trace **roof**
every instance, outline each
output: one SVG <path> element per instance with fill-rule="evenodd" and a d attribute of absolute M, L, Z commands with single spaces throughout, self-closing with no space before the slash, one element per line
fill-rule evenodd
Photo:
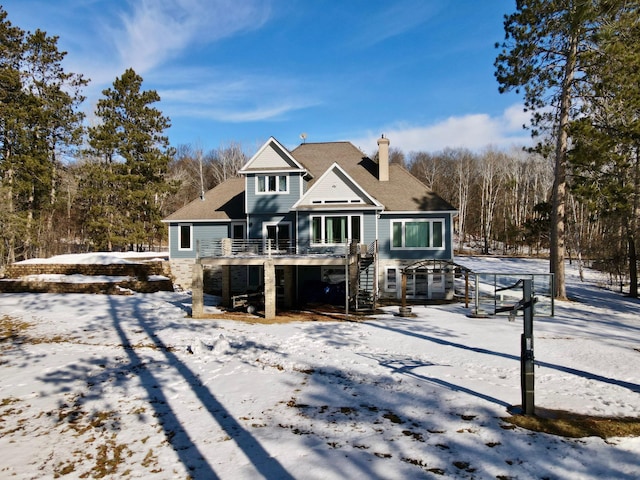
<path fill-rule="evenodd" d="M 389 169 L 389 180 L 382 182 L 378 180 L 378 164 L 366 156 L 350 142 L 331 142 L 327 143 L 306 143 L 299 146 L 291 152 L 294 157 L 312 173 L 316 180 L 336 162 L 354 181 L 383 205 L 386 212 L 433 211 L 456 211 L 454 207 L 436 194 L 427 187 L 403 167 L 397 164 L 390 164 Z"/>
<path fill-rule="evenodd" d="M 350 142 L 329 142 L 325 143 L 304 143 L 288 153 L 313 176 L 309 186 L 314 184 L 335 162 L 364 190 L 384 206 L 385 213 L 402 212 L 451 212 L 456 210 L 453 206 L 437 195 L 399 164 L 390 164 L 389 169 L 389 181 L 378 181 L 378 164 L 366 156 Z M 205 193 L 204 200 L 196 199 L 164 219 L 165 222 L 188 221 L 214 221 L 243 220 L 247 217 L 244 211 L 245 201 L 245 178 L 231 178 Z M 354 205 L 354 208 L 362 208 L 362 205 Z"/>
<path fill-rule="evenodd" d="M 209 220 L 213 221 L 236 220 L 245 220 L 246 216 L 244 212 L 245 195 L 244 192 L 245 183 L 244 178 L 231 178 L 213 188 L 206 192 L 203 200 L 199 199 L 194 200 L 164 219 L 164 221 L 198 221 Z"/>
<path fill-rule="evenodd" d="M 274 138 L 270 137 L 268 141 L 264 144 L 240 170 L 240 174 L 251 172 L 270 171 L 300 171 L 305 169 L 291 154 L 291 153 Z"/>

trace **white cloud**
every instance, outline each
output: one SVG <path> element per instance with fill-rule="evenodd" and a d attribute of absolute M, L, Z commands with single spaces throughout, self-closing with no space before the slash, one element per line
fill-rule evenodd
<path fill-rule="evenodd" d="M 159 81 L 161 85 L 158 89 L 163 105 L 163 109 L 172 117 L 190 117 L 233 123 L 275 120 L 281 120 L 290 112 L 318 105 L 317 95 L 308 92 L 313 80 L 289 77 L 277 74 L 271 75 L 227 70 L 222 74 L 217 73 L 213 68 L 195 67 L 181 70 L 176 76 L 171 74 L 161 79 L 153 75 L 150 79 Z"/>
<path fill-rule="evenodd" d="M 352 40 L 352 44 L 359 47 L 369 47 L 380 43 L 390 38 L 400 36 L 429 22 L 442 7 L 434 2 L 425 2 L 421 0 L 402 1 L 397 1 L 384 3 L 380 8 L 363 7 L 359 20 L 366 23 L 369 27 L 353 28 L 355 35 Z"/>
<path fill-rule="evenodd" d="M 186 117 L 193 119 L 200 119 L 211 120 L 219 122 L 238 123 L 276 120 L 281 119 L 289 113 L 295 111 L 306 108 L 313 105 L 303 102 L 298 102 L 294 100 L 289 101 L 285 100 L 276 104 L 267 103 L 254 106 L 221 108 L 213 105 L 209 106 L 199 106 L 180 104 L 167 108 L 165 112 L 169 114 L 171 118 Z"/>
<path fill-rule="evenodd" d="M 205 0 L 143 0 L 130 3 L 134 6 L 131 12 L 121 14 L 122 25 L 115 28 L 113 33 L 123 68 L 133 67 L 140 74 L 155 67 L 176 56 L 191 44 L 212 42 L 241 31 L 259 28 L 266 20 L 269 13 L 263 2 L 246 0 L 239 2 L 232 0 L 220 0 L 213 2 Z"/>
<path fill-rule="evenodd" d="M 417 151 L 431 152 L 440 151 L 446 148 L 465 148 L 475 151 L 481 150 L 490 145 L 497 148 L 509 148 L 515 145 L 530 145 L 531 141 L 529 133 L 521 127 L 528 122 L 528 114 L 522 111 L 522 105 L 515 104 L 509 107 L 500 116 L 494 117 L 487 114 L 469 114 L 461 116 L 453 116 L 439 122 L 427 125 L 410 125 L 398 124 L 381 127 L 378 133 L 370 133 L 362 138 L 351 141 L 368 153 L 377 150 L 377 140 L 383 133 L 391 142 L 391 146 L 399 149 L 406 153 Z"/>

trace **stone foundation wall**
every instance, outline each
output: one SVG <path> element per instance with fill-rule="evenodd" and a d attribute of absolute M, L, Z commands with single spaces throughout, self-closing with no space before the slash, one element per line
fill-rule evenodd
<path fill-rule="evenodd" d="M 171 259 L 171 273 L 175 284 L 186 290 L 190 290 L 192 286 L 193 265 L 195 264 L 195 259 Z M 220 295 L 222 291 L 222 268 L 218 266 L 205 265 L 203 273 L 203 288 L 205 293 Z M 247 267 L 235 266 L 231 266 L 231 289 L 233 294 L 242 293 L 246 290 L 247 280 Z"/>
<path fill-rule="evenodd" d="M 185 290 L 190 290 L 192 284 L 193 266 L 195 262 L 195 259 L 170 259 L 170 265 L 171 277 L 176 285 Z"/>

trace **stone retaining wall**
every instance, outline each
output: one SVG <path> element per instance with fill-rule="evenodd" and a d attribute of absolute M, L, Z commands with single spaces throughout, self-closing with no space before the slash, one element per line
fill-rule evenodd
<path fill-rule="evenodd" d="M 86 293 L 115 294 L 126 294 L 126 290 L 131 290 L 142 293 L 151 293 L 159 291 L 173 291 L 173 285 L 171 280 L 147 281 L 132 280 L 115 282 L 70 283 L 60 282 L 27 281 L 23 280 L 0 280 L 0 293 Z"/>
<path fill-rule="evenodd" d="M 157 261 L 143 263 L 109 264 L 104 265 L 100 264 L 53 264 L 19 263 L 6 266 L 5 274 L 6 278 L 18 278 L 30 275 L 54 274 L 69 275 L 76 274 L 92 276 L 102 275 L 109 276 L 132 276 L 140 279 L 144 279 L 151 275 L 159 275 L 170 276 L 171 272 L 169 262 Z"/>
<path fill-rule="evenodd" d="M 0 293 L 17 293 L 21 292 L 40 293 L 88 293 L 121 294 L 129 290 L 144 293 L 150 293 L 160 291 L 173 291 L 173 284 L 170 265 L 168 261 L 153 261 L 143 263 L 111 264 L 45 264 L 27 263 L 8 265 L 5 270 L 5 279 L 0 280 Z M 51 282 L 35 280 L 28 281 L 21 278 L 32 275 L 57 275 L 65 275 L 106 276 L 133 277 L 129 279 L 115 282 L 85 282 L 81 283 L 59 282 Z M 165 276 L 169 279 L 148 281 L 151 275 Z"/>

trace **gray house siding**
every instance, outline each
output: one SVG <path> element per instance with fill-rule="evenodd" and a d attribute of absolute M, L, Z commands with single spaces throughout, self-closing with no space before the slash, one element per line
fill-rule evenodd
<path fill-rule="evenodd" d="M 253 239 L 263 239 L 263 223 L 282 223 L 286 222 L 291 224 L 291 239 L 295 241 L 295 214 L 291 212 L 284 214 L 253 214 L 249 216 L 248 238 Z"/>
<path fill-rule="evenodd" d="M 263 214 L 270 213 L 279 213 L 288 212 L 296 201 L 301 197 L 301 183 L 299 174 L 292 174 L 288 175 L 288 193 L 260 194 L 256 193 L 257 174 L 246 174 L 246 210 L 248 214 L 259 213 Z M 282 175 L 283 173 L 274 172 L 274 175 Z"/>
<path fill-rule="evenodd" d="M 197 241 L 204 241 L 208 241 L 214 239 L 229 237 L 229 223 L 223 222 L 178 222 L 169 224 L 169 234 L 170 258 L 196 258 Z M 179 230 L 181 225 L 192 225 L 191 231 L 192 235 L 191 249 L 179 249 Z"/>

